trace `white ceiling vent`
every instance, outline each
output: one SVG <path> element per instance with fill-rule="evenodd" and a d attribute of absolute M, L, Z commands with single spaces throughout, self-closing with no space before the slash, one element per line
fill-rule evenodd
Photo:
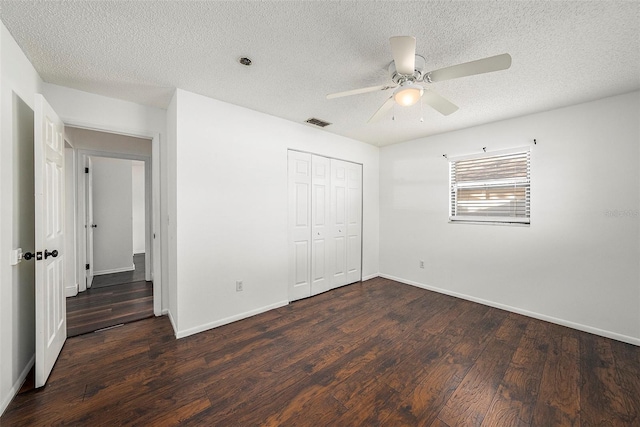
<path fill-rule="evenodd" d="M 324 128 L 325 127 L 329 125 L 331 125 L 331 123 L 315 118 L 310 118 L 306 120 L 306 124 L 307 123 Z"/>

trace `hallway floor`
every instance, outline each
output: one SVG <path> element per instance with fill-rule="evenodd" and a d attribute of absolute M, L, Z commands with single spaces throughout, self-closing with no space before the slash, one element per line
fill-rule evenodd
<path fill-rule="evenodd" d="M 153 317 L 153 283 L 144 281 L 144 254 L 134 256 L 135 271 L 96 276 L 92 287 L 74 297 L 67 298 L 67 336 L 70 337 L 146 318 Z"/>

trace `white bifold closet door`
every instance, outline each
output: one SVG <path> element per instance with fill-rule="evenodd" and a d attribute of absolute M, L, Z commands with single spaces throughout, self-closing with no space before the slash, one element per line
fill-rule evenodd
<path fill-rule="evenodd" d="M 358 164 L 290 150 L 288 156 L 289 184 L 289 292 L 291 301 L 320 293 L 334 288 L 361 280 L 361 261 L 362 239 L 361 233 L 362 203 L 362 166 Z"/>

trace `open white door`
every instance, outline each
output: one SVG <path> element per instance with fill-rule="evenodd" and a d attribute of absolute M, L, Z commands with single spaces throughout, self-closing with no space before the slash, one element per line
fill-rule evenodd
<path fill-rule="evenodd" d="M 35 127 L 34 157 L 35 203 L 36 282 L 35 289 L 36 311 L 36 340 L 35 387 L 43 387 L 66 340 L 66 305 L 64 287 L 64 124 L 41 94 L 35 94 Z"/>
<path fill-rule="evenodd" d="M 94 272 L 93 251 L 94 247 L 93 243 L 94 237 L 94 231 L 97 226 L 94 222 L 93 213 L 93 182 L 92 178 L 93 174 L 93 167 L 91 157 L 85 155 L 85 198 L 86 206 L 85 210 L 86 216 L 85 222 L 86 236 L 86 263 L 88 267 L 86 270 L 86 285 L 87 289 L 91 287 L 94 276 Z"/>

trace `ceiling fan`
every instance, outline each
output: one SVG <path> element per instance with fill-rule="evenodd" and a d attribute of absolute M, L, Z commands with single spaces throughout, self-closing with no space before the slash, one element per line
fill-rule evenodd
<path fill-rule="evenodd" d="M 393 93 L 368 121 L 369 123 L 378 121 L 396 104 L 403 106 L 410 106 L 415 104 L 421 99 L 427 104 L 444 115 L 448 115 L 458 110 L 457 106 L 437 93 L 422 85 L 463 77 L 491 72 L 508 69 L 511 65 L 512 59 L 508 53 L 456 65 L 429 72 L 423 72 L 426 64 L 425 58 L 416 54 L 416 38 L 412 36 L 398 36 L 390 38 L 391 49 L 393 60 L 388 67 L 389 75 L 393 83 L 335 93 L 327 95 L 327 99 L 336 98 L 378 91 L 384 91 L 394 89 Z"/>

